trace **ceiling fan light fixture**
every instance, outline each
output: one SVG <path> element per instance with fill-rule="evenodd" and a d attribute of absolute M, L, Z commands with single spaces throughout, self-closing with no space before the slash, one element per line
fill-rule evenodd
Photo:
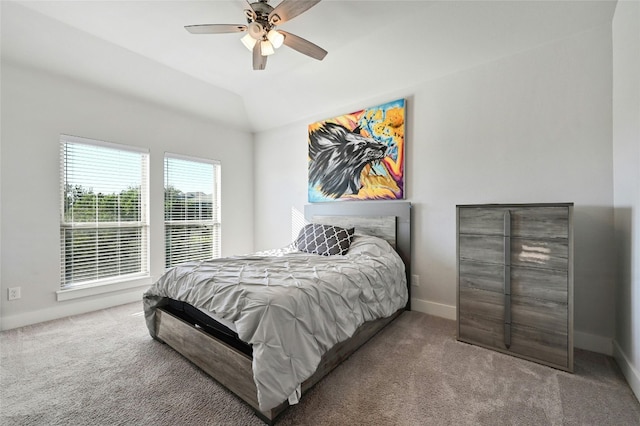
<path fill-rule="evenodd" d="M 256 22 L 251 22 L 247 27 L 247 31 L 254 39 L 258 40 L 262 39 L 266 32 L 264 28 L 260 23 Z"/>
<path fill-rule="evenodd" d="M 278 48 L 281 47 L 284 41 L 284 35 L 273 29 L 272 29 L 267 33 L 267 37 L 269 41 L 270 41 L 274 48 Z"/>
<path fill-rule="evenodd" d="M 250 33 L 247 33 L 246 35 L 241 38 L 241 40 L 244 45 L 249 51 L 253 51 L 253 49 L 257 41 Z"/>
<path fill-rule="evenodd" d="M 262 56 L 268 56 L 274 54 L 275 52 L 274 48 L 272 44 L 269 40 L 265 40 L 261 41 L 261 52 Z"/>

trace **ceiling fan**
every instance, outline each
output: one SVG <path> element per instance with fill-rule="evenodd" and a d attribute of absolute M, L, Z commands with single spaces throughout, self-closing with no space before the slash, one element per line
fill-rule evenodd
<path fill-rule="evenodd" d="M 275 52 L 275 48 L 279 47 L 283 44 L 299 52 L 318 60 L 322 60 L 326 56 L 327 51 L 312 43 L 300 37 L 282 30 L 276 29 L 278 25 L 288 21 L 301 14 L 320 2 L 320 0 L 284 0 L 274 8 L 268 4 L 268 0 L 259 0 L 252 3 L 246 0 L 248 7 L 244 10 L 248 25 L 240 24 L 206 24 L 185 26 L 186 30 L 194 34 L 213 34 L 243 32 L 248 32 L 241 40 L 246 47 L 253 52 L 253 70 L 265 70 L 267 57 Z"/>

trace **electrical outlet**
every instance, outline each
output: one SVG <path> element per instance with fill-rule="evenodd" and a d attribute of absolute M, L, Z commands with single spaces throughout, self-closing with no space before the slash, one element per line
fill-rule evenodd
<path fill-rule="evenodd" d="M 20 299 L 21 297 L 21 287 L 14 287 L 12 288 L 8 288 L 8 300 L 13 300 Z"/>
<path fill-rule="evenodd" d="M 419 279 L 419 275 L 415 274 L 413 275 L 411 275 L 411 285 L 415 287 L 419 287 L 420 285 Z"/>

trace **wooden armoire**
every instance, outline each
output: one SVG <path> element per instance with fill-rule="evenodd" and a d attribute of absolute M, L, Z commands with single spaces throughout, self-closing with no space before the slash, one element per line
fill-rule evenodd
<path fill-rule="evenodd" d="M 543 204 L 494 204 L 457 206 L 457 338 L 461 341 L 478 345 L 568 371 L 573 371 L 573 234 L 572 223 L 573 203 Z"/>

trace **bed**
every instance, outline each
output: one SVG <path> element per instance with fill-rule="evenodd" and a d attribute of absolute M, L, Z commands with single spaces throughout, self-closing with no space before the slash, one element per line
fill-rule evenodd
<path fill-rule="evenodd" d="M 348 249 L 335 256 L 317 255 L 298 238 L 298 245 L 273 251 L 202 262 L 190 262 L 168 270 L 143 296 L 146 322 L 152 337 L 170 346 L 250 405 L 261 419 L 270 424 L 291 404 L 295 404 L 305 392 L 402 312 L 409 308 L 410 238 L 410 202 L 350 202 L 340 203 L 312 204 L 305 206 L 305 218 L 310 224 L 305 229 L 335 232 L 339 247 L 349 237 Z"/>

